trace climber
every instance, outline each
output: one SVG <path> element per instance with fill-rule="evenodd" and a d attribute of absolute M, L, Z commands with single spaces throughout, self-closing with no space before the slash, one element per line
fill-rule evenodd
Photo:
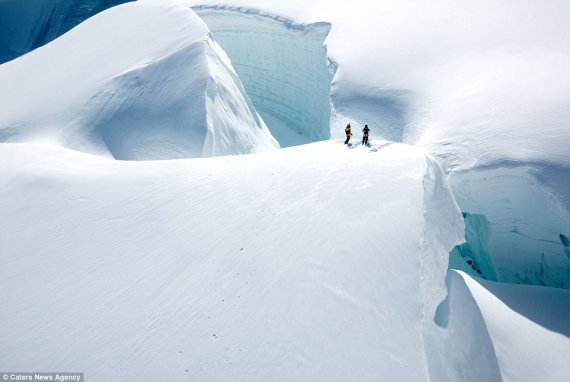
<path fill-rule="evenodd" d="M 363 133 L 362 145 L 367 145 L 368 143 L 369 132 L 370 130 L 366 124 L 363 130 L 362 129 Z"/>
<path fill-rule="evenodd" d="M 346 139 L 345 144 L 348 144 L 352 135 L 351 132 L 351 127 L 350 123 L 346 126 L 345 131 L 346 135 Z"/>

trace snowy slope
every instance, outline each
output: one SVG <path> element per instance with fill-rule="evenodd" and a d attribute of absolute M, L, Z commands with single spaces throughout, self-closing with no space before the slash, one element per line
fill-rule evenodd
<path fill-rule="evenodd" d="M 51 41 L 92 16 L 112 6 L 127 2 L 128 0 L 40 0 L 0 0 L 0 64 L 13 59 Z"/>
<path fill-rule="evenodd" d="M 425 2 L 411 0 L 382 2 L 358 0 L 347 5 L 345 1 L 319 1 L 233 0 L 220 2 L 215 0 L 192 0 L 201 15 L 204 4 L 217 8 L 219 13 L 250 14 L 252 8 L 267 16 L 276 15 L 287 17 L 292 20 L 281 19 L 284 29 L 293 29 L 294 25 L 327 22 L 332 26 L 326 42 L 327 54 L 338 66 L 332 85 L 331 101 L 333 110 L 331 136 L 337 139 L 348 121 L 357 127 L 369 123 L 373 135 L 417 145 L 436 155 L 452 179 L 452 186 L 462 211 L 489 221 L 488 247 L 474 259 L 463 258 L 461 262 L 474 261 L 477 269 L 494 269 L 484 276 L 504 281 L 543 284 L 560 287 L 570 287 L 568 248 L 560 238 L 570 236 L 570 111 L 567 104 L 570 87 L 570 3 L 563 0 L 541 3 L 534 1 L 471 1 L 451 2 L 444 0 Z M 221 38 L 220 43 L 239 63 L 246 54 L 234 54 L 234 48 L 248 46 L 242 39 Z M 211 25 L 214 36 L 230 30 L 241 36 L 238 23 L 221 27 L 212 15 L 203 18 Z M 255 54 L 255 38 L 251 38 L 249 54 Z M 515 179 L 515 185 L 505 189 L 505 179 Z M 299 98 L 307 103 L 314 98 L 307 93 Z M 260 22 L 257 28 L 263 31 L 265 27 Z"/>
<path fill-rule="evenodd" d="M 442 365 L 456 364 L 464 369 L 465 377 L 461 380 L 473 380 L 514 382 L 535 381 L 565 381 L 570 372 L 570 291 L 546 287 L 505 284 L 474 279 L 462 272 L 450 271 L 448 278 L 450 297 L 445 308 L 441 310 L 439 319 L 445 339 L 440 354 Z M 451 381 L 459 379 L 446 378 Z"/>
<path fill-rule="evenodd" d="M 24 56 L 0 66 L 0 98 L 4 104 L 0 112 L 0 141 L 23 142 L 47 140 L 73 149 L 112 156 L 118 159 L 158 159 L 247 153 L 279 147 L 257 114 L 224 52 L 211 38 L 207 27 L 183 1 L 144 0 L 115 7 L 99 14 L 52 42 Z"/>
<path fill-rule="evenodd" d="M 195 4 L 218 4 L 257 9 L 289 18 L 300 23 L 329 22 L 332 29 L 326 42 L 329 56 L 339 64 L 333 91 L 333 101 L 338 110 L 355 120 L 360 114 L 376 134 L 394 134 L 398 128 L 404 138 L 456 156 L 453 165 L 466 167 L 491 163 L 497 160 L 535 161 L 542 160 L 568 165 L 570 138 L 568 131 L 570 115 L 565 103 L 570 89 L 570 27 L 568 21 L 570 5 L 567 1 L 557 0 L 541 3 L 532 0 L 495 2 L 467 0 L 460 3 L 438 0 L 427 3 L 413 0 L 379 2 L 367 0 L 356 0 L 348 6 L 345 1 L 257 0 L 191 0 Z M 396 126 L 383 122 L 391 113 Z M 377 111 L 374 115 L 370 104 L 376 105 Z"/>
<path fill-rule="evenodd" d="M 370 149 L 350 148 L 333 141 L 245 156 L 150 162 L 114 161 L 53 147 L 16 144 L 0 144 L 0 239 L 2 243 L 0 275 L 0 296 L 0 358 L 5 369 L 82 370 L 90 380 L 142 381 L 174 379 L 252 381 L 351 381 L 374 380 L 429 381 L 424 339 L 439 301 L 443 300 L 447 252 L 463 238 L 461 216 L 446 185 L 440 166 L 410 146 L 378 142 Z"/>

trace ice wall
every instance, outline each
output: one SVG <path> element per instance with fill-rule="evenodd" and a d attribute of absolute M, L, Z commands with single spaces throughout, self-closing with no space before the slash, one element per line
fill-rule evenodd
<path fill-rule="evenodd" d="M 488 245 L 491 232 L 491 225 L 484 215 L 472 214 L 463 212 L 465 224 L 465 243 L 455 247 L 450 254 L 449 268 L 461 270 L 473 276 L 477 276 L 492 280 L 496 280 L 496 274 L 494 266 L 489 254 Z"/>
<path fill-rule="evenodd" d="M 281 146 L 291 146 L 330 138 L 329 124 L 331 111 L 330 100 L 331 81 L 334 73 L 334 65 L 327 60 L 324 42 L 331 27 L 328 23 L 296 24 L 289 20 L 239 8 L 207 7 L 194 7 L 195 11 L 207 24 L 214 36 L 229 56 L 247 92 L 256 108 Z"/>
<path fill-rule="evenodd" d="M 11 0 L 1 0 L 0 5 L 0 64 L 4 63 L 41 46 L 46 44 L 74 27 L 90 17 L 106 9 L 133 0 Z"/>
<path fill-rule="evenodd" d="M 554 190 L 540 179 L 549 173 L 546 166 L 512 166 L 473 170 L 452 175 L 450 182 L 456 198 L 463 211 L 470 211 L 465 215 L 467 243 L 455 249 L 451 255 L 451 266 L 465 270 L 461 265 L 460 257 L 472 263 L 468 265 L 487 279 L 513 283 L 521 283 L 570 288 L 570 257 L 566 255 L 567 247 L 564 238 L 570 234 L 570 216 L 566 207 Z"/>

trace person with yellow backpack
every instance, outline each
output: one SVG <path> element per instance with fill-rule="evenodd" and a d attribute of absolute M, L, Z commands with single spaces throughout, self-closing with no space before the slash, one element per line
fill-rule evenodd
<path fill-rule="evenodd" d="M 345 143 L 346 144 L 348 144 L 352 135 L 351 131 L 351 127 L 350 123 L 346 126 L 345 130 L 346 136 L 347 137 Z"/>

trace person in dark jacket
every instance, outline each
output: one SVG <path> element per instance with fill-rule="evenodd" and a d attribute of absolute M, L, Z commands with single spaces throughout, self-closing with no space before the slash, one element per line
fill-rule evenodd
<path fill-rule="evenodd" d="M 351 131 L 351 127 L 350 123 L 346 126 L 345 131 L 346 135 L 346 139 L 345 144 L 348 144 L 352 135 Z"/>
<path fill-rule="evenodd" d="M 368 143 L 369 134 L 370 128 L 369 130 L 368 125 L 365 125 L 364 129 L 362 130 L 363 132 L 363 136 L 362 143 L 363 145 L 367 145 Z"/>

